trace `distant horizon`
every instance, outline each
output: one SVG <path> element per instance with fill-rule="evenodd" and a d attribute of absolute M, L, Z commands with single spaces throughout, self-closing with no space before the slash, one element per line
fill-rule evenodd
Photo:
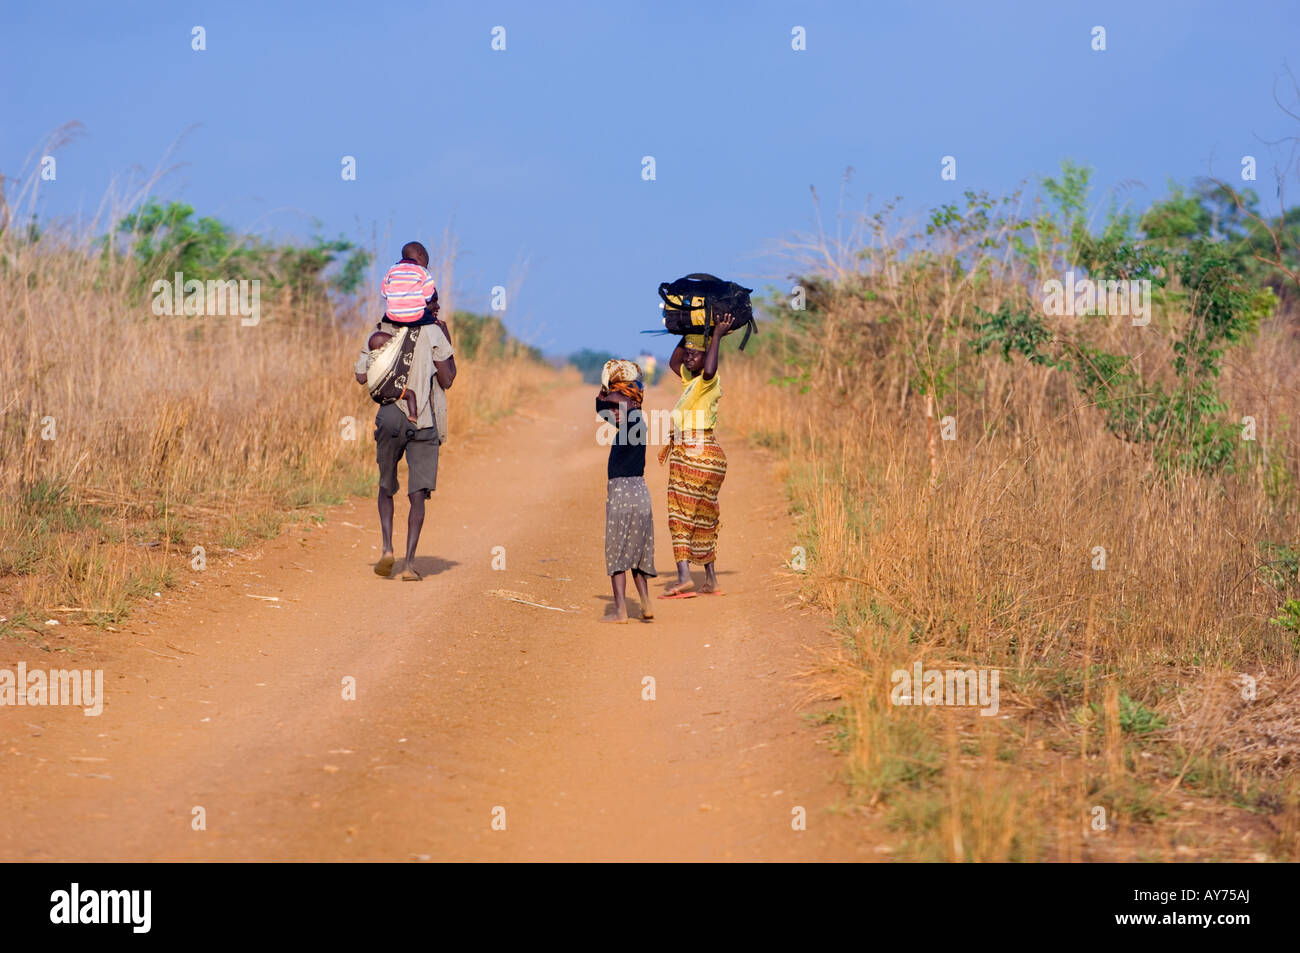
<path fill-rule="evenodd" d="M 657 296 L 652 287 L 651 296 L 656 300 L 646 326 L 637 330 L 647 342 L 621 351 L 615 347 L 589 343 L 558 345 L 556 349 L 535 343 L 518 334 L 509 324 L 509 314 L 493 311 L 487 303 L 487 295 L 480 306 L 471 306 L 458 299 L 453 309 L 502 320 L 510 334 L 526 345 L 537 348 L 546 361 L 565 366 L 571 357 L 584 350 L 606 353 L 634 360 L 643 354 L 652 354 L 659 360 L 666 361 L 675 346 L 675 335 L 654 329 L 660 315 Z M 1168 180 L 1160 191 L 1153 191 L 1142 204 L 1133 204 L 1130 209 L 1140 212 L 1166 197 L 1174 185 L 1188 192 L 1209 176 L 1195 176 L 1187 181 Z M 389 263 L 383 261 L 381 252 L 365 248 L 376 255 L 369 270 L 373 274 L 379 268 L 378 276 L 372 281 L 368 279 L 375 289 L 372 295 L 376 308 L 382 308 L 382 298 L 378 291 L 379 279 Z M 911 208 L 900 204 L 895 206 L 892 217 L 893 221 L 904 221 L 932 210 L 935 206 Z M 1094 185 L 1090 194 L 1090 211 L 1099 210 L 1107 206 L 1117 190 L 1113 189 L 1104 194 Z M 769 283 L 754 287 L 755 315 L 761 319 L 768 291 L 780 290 Z M 75 231 L 92 223 L 68 219 L 41 222 L 38 217 L 34 223 L 47 228 L 68 227 Z M 1030 178 L 1021 179 L 1020 186 L 1027 187 L 1026 199 L 1036 195 L 1043 178 L 1051 178 L 1053 173 L 1046 172 Z M 277 240 L 307 244 L 313 236 L 329 240 L 338 236 L 318 230 L 310 236 L 291 236 Z M 1260 206 L 1275 215 L 1277 210 L 1270 208 L 1267 191 L 1256 188 L 1257 183 L 1246 183 L 1242 188 L 1255 191 L 1260 196 Z M 174 201 L 190 204 L 183 195 L 164 197 L 161 189 L 148 196 L 158 201 Z M 273 237 L 266 233 L 243 232 L 236 237 L 260 238 L 264 240 Z M 725 276 L 743 281 L 756 279 L 753 275 L 738 274 Z M 1062 162 L 1074 161 L 1085 167 L 1095 168 L 1088 163 L 1072 157 L 1062 157 Z M 201 218 L 208 215 L 202 208 L 194 207 L 195 216 Z M 1129 205 L 1128 201 L 1117 204 L 1120 211 Z M 107 236 L 112 230 L 104 229 L 97 237 Z M 873 209 L 884 204 L 883 200 L 872 205 Z M 665 280 L 682 276 L 670 274 Z M 331 266 L 331 272 L 337 268 L 338 261 Z M 790 263 L 792 270 L 796 263 L 792 257 Z M 394 246 L 400 249 L 402 242 L 395 242 Z M 358 241 L 357 247 L 364 248 Z M 846 170 L 847 176 L 853 170 Z M 964 199 L 964 193 L 957 197 Z M 400 256 L 400 250 L 393 255 Z"/>

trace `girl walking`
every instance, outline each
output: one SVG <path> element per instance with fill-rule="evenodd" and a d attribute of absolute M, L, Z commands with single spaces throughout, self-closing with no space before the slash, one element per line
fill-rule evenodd
<path fill-rule="evenodd" d="M 640 601 L 641 620 L 649 623 L 653 618 L 647 579 L 656 575 L 653 556 L 654 540 L 651 498 L 644 477 L 647 431 L 642 412 L 643 387 L 639 365 L 627 360 L 611 360 L 602 369 L 602 389 L 597 398 L 597 414 L 617 428 L 607 462 L 607 486 L 605 554 L 607 573 L 611 579 L 614 603 L 612 612 L 601 621 L 626 624 L 629 620 L 626 598 L 627 573 L 631 572 Z"/>

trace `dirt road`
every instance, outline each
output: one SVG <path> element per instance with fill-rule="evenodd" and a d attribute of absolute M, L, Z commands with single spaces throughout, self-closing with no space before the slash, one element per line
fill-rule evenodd
<path fill-rule="evenodd" d="M 596 445 L 591 388 L 565 388 L 473 438 L 449 442 L 421 544 L 422 584 L 380 579 L 372 573 L 379 533 L 373 500 L 358 500 L 331 511 L 323 528 L 288 533 L 253 554 L 210 556 L 209 568 L 134 614 L 121 632 L 82 636 L 76 653 L 48 653 L 11 641 L 0 645 L 0 667 L 103 668 L 106 697 L 102 716 L 59 707 L 0 707 L 0 859 L 199 859 L 578 860 L 872 859 L 860 820 L 836 809 L 845 799 L 826 731 L 808 722 L 813 683 L 800 675 L 831 642 L 825 620 L 788 606 L 790 527 L 769 459 L 722 434 L 731 465 L 725 485 L 719 567 L 725 595 L 656 603 L 654 623 L 599 624 L 611 597 L 602 566 L 606 448 Z M 673 565 L 664 509 L 666 473 L 652 459 L 646 471 L 655 503 L 660 593 Z M 396 521 L 399 552 L 405 537 L 405 498 L 400 497 Z M 795 808 L 806 810 L 807 830 L 792 829 Z M 504 547 L 505 570 L 493 569 L 494 547 Z M 664 406 L 669 393 L 658 390 L 646 406 Z M 343 698 L 348 677 L 355 679 L 355 701 Z M 654 678 L 654 700 L 644 700 L 646 677 Z M 551 609 L 509 601 L 507 591 Z"/>

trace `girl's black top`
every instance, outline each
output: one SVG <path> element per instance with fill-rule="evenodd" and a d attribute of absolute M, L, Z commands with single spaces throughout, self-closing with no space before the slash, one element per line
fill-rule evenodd
<path fill-rule="evenodd" d="M 622 477 L 644 477 L 647 437 L 645 420 L 640 409 L 635 407 L 627 414 L 622 426 L 618 428 L 613 442 L 610 447 L 607 470 L 608 479 Z M 612 413 L 602 414 L 608 420 L 613 421 Z"/>

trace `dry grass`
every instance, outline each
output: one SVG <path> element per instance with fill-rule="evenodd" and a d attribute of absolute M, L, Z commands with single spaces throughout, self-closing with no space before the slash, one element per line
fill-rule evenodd
<path fill-rule="evenodd" d="M 1297 545 L 1300 436 L 1293 410 L 1300 405 L 1300 347 L 1295 316 L 1273 318 L 1254 341 L 1233 351 L 1223 386 L 1233 413 L 1269 421 L 1252 465 L 1231 475 L 1158 477 L 1148 447 L 1123 443 L 1054 371 L 989 357 L 963 362 L 958 388 L 933 414 L 955 417 L 955 439 L 937 441 L 933 490 L 926 402 L 907 389 L 918 349 L 894 316 L 905 302 L 881 265 L 873 294 L 835 300 L 814 330 L 795 321 L 765 328 L 760 353 L 727 361 L 729 422 L 788 459 L 788 488 L 807 556 L 803 596 L 832 614 L 842 650 L 825 664 L 841 680 L 840 724 L 855 789 L 866 803 L 883 805 L 912 857 L 954 860 L 1296 857 L 1300 669 L 1298 636 L 1268 621 L 1300 584 L 1265 576 L 1262 541 Z M 996 668 L 1001 674 L 999 716 L 982 718 L 975 710 L 891 705 L 891 674 L 920 660 L 926 668 Z M 922 308 L 958 326 L 977 300 L 930 274 Z M 799 382 L 773 386 L 797 359 L 806 372 Z M 1257 698 L 1244 700 L 1242 675 L 1255 679 Z M 1093 568 L 1098 547 L 1105 547 L 1105 569 Z M 1104 809 L 1105 830 L 1092 826 Z"/>
<path fill-rule="evenodd" d="M 49 617 L 109 624 L 123 617 L 135 598 L 171 584 L 187 572 L 196 545 L 210 552 L 237 549 L 277 534 L 288 521 L 307 519 L 350 494 L 371 493 L 375 482 L 371 426 L 375 405 L 352 379 L 352 364 L 368 324 L 364 318 L 295 311 L 264 300 L 260 325 L 244 327 L 237 317 L 153 317 L 148 302 L 129 293 L 135 277 L 130 261 L 102 262 L 73 243 L 50 235 L 33 244 L 18 242 L 0 235 L 0 313 L 7 343 L 0 358 L 0 461 L 0 616 L 0 634 L 27 638 Z M 458 354 L 459 375 L 449 398 L 451 440 L 517 406 L 520 397 L 554 381 L 554 371 L 527 358 L 508 355 L 485 361 Z"/>

